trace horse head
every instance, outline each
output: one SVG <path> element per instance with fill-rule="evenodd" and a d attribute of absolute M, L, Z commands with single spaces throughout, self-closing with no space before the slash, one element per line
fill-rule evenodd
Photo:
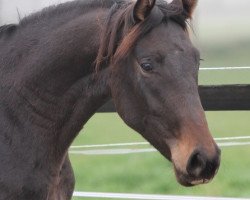
<path fill-rule="evenodd" d="M 126 124 L 138 132 L 166 157 L 173 163 L 177 179 L 182 185 L 190 186 L 208 182 L 213 178 L 218 169 L 220 161 L 220 151 L 210 133 L 203 108 L 200 99 L 198 91 L 198 74 L 200 57 L 199 52 L 192 44 L 190 40 L 186 25 L 186 20 L 190 19 L 196 4 L 196 0 L 175 0 L 168 4 L 165 2 L 158 2 L 154 0 L 138 0 L 131 5 L 127 12 L 122 14 L 124 21 L 116 24 L 123 25 L 120 42 L 115 51 L 111 61 L 112 69 L 110 81 L 111 92 L 117 111 Z"/>

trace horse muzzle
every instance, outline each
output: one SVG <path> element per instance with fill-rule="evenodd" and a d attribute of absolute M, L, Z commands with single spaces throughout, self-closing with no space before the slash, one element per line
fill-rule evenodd
<path fill-rule="evenodd" d="M 220 165 L 220 149 L 219 149 L 216 144 L 216 153 L 212 156 L 214 157 L 208 157 L 204 151 L 203 149 L 197 149 L 192 153 L 187 162 L 186 166 L 184 170 L 177 167 L 176 168 L 176 163 L 173 163 L 175 167 L 175 173 L 178 181 L 181 185 L 186 186 L 193 186 L 201 184 L 209 183 L 217 173 Z"/>

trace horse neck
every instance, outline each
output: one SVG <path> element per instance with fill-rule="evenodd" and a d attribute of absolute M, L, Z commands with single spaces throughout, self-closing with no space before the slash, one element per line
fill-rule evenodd
<path fill-rule="evenodd" d="M 108 81 L 110 72 L 107 66 L 96 74 L 93 65 L 99 46 L 99 35 L 100 31 L 99 24 L 95 22 L 98 17 L 102 18 L 105 12 L 90 12 L 69 22 L 62 27 L 59 27 L 48 34 L 46 40 L 33 48 L 24 60 L 22 60 L 20 66 L 16 66 L 16 71 L 11 78 L 13 80 L 15 92 L 20 100 L 26 101 L 31 106 L 22 112 L 35 113 L 34 116 L 37 120 L 32 120 L 31 124 L 37 127 L 41 127 L 43 131 L 56 132 L 57 140 L 62 149 L 66 149 L 86 122 L 96 111 L 103 104 L 110 98 L 110 91 Z M 33 124 L 34 121 L 39 123 Z"/>

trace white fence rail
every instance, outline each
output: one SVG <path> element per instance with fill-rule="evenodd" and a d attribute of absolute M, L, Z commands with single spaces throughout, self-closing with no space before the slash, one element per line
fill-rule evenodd
<path fill-rule="evenodd" d="M 213 70 L 243 70 L 250 69 L 250 66 L 245 66 L 235 67 L 231 66 L 233 67 L 201 67 L 200 70 L 208 71 Z"/>
<path fill-rule="evenodd" d="M 124 148 L 121 148 L 117 149 L 109 149 L 85 150 L 70 150 L 69 152 L 70 154 L 87 155 L 118 155 L 131 154 L 144 153 L 157 152 L 157 150 L 153 148 L 140 148 L 134 149 Z M 242 146 L 249 146 L 250 144 L 250 142 L 228 142 L 226 143 L 219 143 L 217 144 L 221 147 L 225 147 Z"/>
<path fill-rule="evenodd" d="M 92 192 L 74 192 L 73 196 L 75 197 L 88 198 L 102 198 L 117 199 L 121 199 L 148 200 L 250 200 L 250 199 L 238 198 L 229 198 L 217 197 L 213 197 L 187 196 L 166 195 L 153 195 L 139 194 L 119 193 L 110 193 Z"/>
<path fill-rule="evenodd" d="M 123 143 L 107 144 L 101 144 L 85 145 L 75 145 L 74 147 L 74 145 L 69 148 L 71 149 L 88 148 L 93 148 L 106 147 L 110 147 L 127 146 L 144 145 L 149 145 L 149 143 L 147 142 L 132 142 L 130 143 Z M 231 141 L 246 140 L 250 140 L 250 136 L 237 136 L 235 137 L 224 137 L 214 138 L 216 142 L 217 141 Z"/>
<path fill-rule="evenodd" d="M 69 153 L 71 154 L 88 155 L 117 155 L 128 154 L 143 153 L 156 152 L 157 150 L 153 148 L 138 148 L 138 146 L 150 145 L 149 144 L 148 142 L 133 142 L 131 143 L 125 143 L 105 144 L 84 145 L 75 146 L 71 146 Z M 215 138 L 216 141 L 220 141 L 216 143 L 221 147 L 225 147 L 244 146 L 249 146 L 250 144 L 250 136 L 240 136 L 236 137 L 231 137 Z M 126 148 L 114 148 L 116 147 L 128 147 Z M 113 147 L 108 149 L 107 148 L 107 147 Z M 245 140 L 243 141 L 240 140 Z M 98 148 L 103 148 L 101 149 Z"/>

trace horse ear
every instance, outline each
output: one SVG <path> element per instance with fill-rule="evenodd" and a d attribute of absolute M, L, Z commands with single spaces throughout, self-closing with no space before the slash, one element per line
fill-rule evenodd
<path fill-rule="evenodd" d="M 146 17 L 149 16 L 149 15 L 155 4 L 155 1 L 157 0 L 137 0 L 135 4 L 133 12 L 133 16 L 136 22 L 145 20 Z"/>
<path fill-rule="evenodd" d="M 192 17 L 193 12 L 197 4 L 198 0 L 182 0 L 183 4 L 183 8 L 187 17 L 187 18 L 191 19 Z"/>

